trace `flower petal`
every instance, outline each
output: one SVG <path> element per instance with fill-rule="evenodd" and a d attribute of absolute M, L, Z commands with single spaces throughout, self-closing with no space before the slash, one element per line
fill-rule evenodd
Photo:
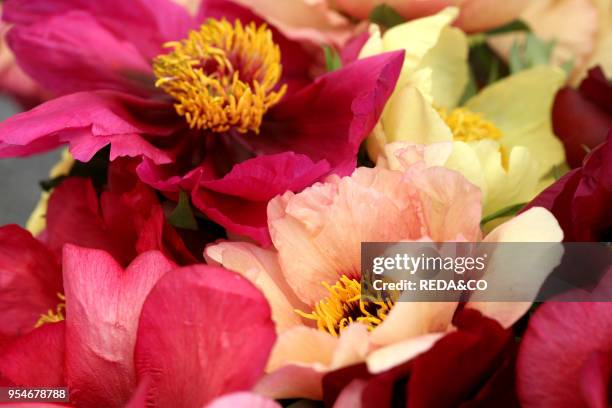
<path fill-rule="evenodd" d="M 553 133 L 551 119 L 551 110 L 555 94 L 565 81 L 565 75 L 560 69 L 551 67 L 537 67 L 529 70 L 525 70 L 496 82 L 485 88 L 477 95 L 466 102 L 465 107 L 474 112 L 481 113 L 488 120 L 492 121 L 502 132 L 500 143 L 509 148 L 516 146 L 526 146 L 539 164 L 539 176 L 549 173 L 553 166 L 561 164 L 564 160 L 563 146 Z"/>
<path fill-rule="evenodd" d="M 5 318 L 0 330 L 0 344 L 3 339 L 27 333 L 33 329 L 41 314 L 46 314 L 48 310 L 55 310 L 59 300 L 57 294 L 62 292 L 62 282 L 61 269 L 57 259 L 53 253 L 37 240 L 27 231 L 16 225 L 8 225 L 0 228 L 0 279 L 2 283 L 0 287 L 0 307 Z"/>
<path fill-rule="evenodd" d="M 72 155 L 79 161 L 89 161 L 97 151 L 112 141 L 114 137 L 125 135 L 133 140 L 134 134 L 144 134 L 160 136 L 168 136 L 177 125 L 168 121 L 169 104 L 147 101 L 117 92 L 103 91 L 77 93 L 54 99 L 26 112 L 15 115 L 0 123 L 0 158 L 16 156 L 26 156 L 59 146 L 61 142 L 73 142 L 76 151 Z M 139 138 L 138 143 L 142 145 L 141 155 L 150 155 L 153 161 L 169 162 L 170 158 L 144 140 Z M 136 154 L 132 146 L 127 147 L 121 143 L 114 155 L 126 154 L 131 156 Z M 147 117 L 134 116 L 134 111 L 144 111 L 151 115 L 156 115 L 158 119 L 152 120 Z"/>
<path fill-rule="evenodd" d="M 205 407 L 208 408 L 228 408 L 241 407 L 264 408 L 283 408 L 280 404 L 273 400 L 251 392 L 237 392 L 235 393 L 227 394 L 214 400 Z"/>
<path fill-rule="evenodd" d="M 72 399 L 81 405 L 100 406 L 121 406 L 128 401 L 136 384 L 136 373 L 133 356 L 139 315 L 146 297 L 159 278 L 174 266 L 160 252 L 148 252 L 138 257 L 124 271 L 107 252 L 66 245 L 64 249 L 64 271 L 66 306 L 66 375 Z"/>
<path fill-rule="evenodd" d="M 64 322 L 46 324 L 22 336 L 3 346 L 0 356 L 0 383 L 5 381 L 14 386 L 47 387 L 60 387 L 65 386 L 64 373 L 64 365 L 65 329 Z"/>
<path fill-rule="evenodd" d="M 61 16 L 57 16 L 31 25 L 17 25 L 8 33 L 7 40 L 16 57 L 19 64 L 26 73 L 47 89 L 56 94 L 66 94 L 74 92 L 103 89 L 115 90 L 145 96 L 155 90 L 151 86 L 154 81 L 149 61 L 130 43 L 118 38 L 97 23 L 95 18 L 83 12 L 73 11 Z M 146 84 L 147 80 L 151 85 Z"/>
<path fill-rule="evenodd" d="M 267 230 L 266 206 L 268 201 L 274 197 L 287 191 L 300 191 L 313 183 L 329 172 L 329 164 L 323 160 L 314 162 L 307 156 L 290 152 L 260 156 L 248 160 L 234 166 L 230 172 L 220 179 L 205 179 L 201 180 L 198 188 L 193 191 L 192 196 L 194 205 L 211 219 L 227 228 L 231 232 L 252 238 L 265 245 L 270 243 L 269 234 Z"/>
<path fill-rule="evenodd" d="M 72 11 L 87 13 L 94 17 L 100 25 L 106 28 L 123 41 L 134 43 L 146 59 L 150 59 L 163 52 L 162 46 L 165 42 L 179 39 L 185 37 L 189 30 L 195 26 L 195 22 L 183 7 L 169 0 L 137 0 L 126 2 L 119 0 L 110 0 L 102 2 L 96 2 L 77 0 L 56 0 L 51 4 L 45 0 L 33 0 L 26 2 L 18 0 L 5 1 L 4 19 L 10 22 L 20 24 L 31 24 L 58 15 L 64 15 Z M 82 45 L 91 48 L 91 43 Z"/>
<path fill-rule="evenodd" d="M 582 406 L 603 407 L 610 403 L 605 400 L 610 387 L 597 397 L 605 402 L 601 405 L 588 405 L 585 397 L 592 401 L 593 395 L 589 393 L 584 394 L 581 389 L 582 379 L 586 380 L 585 375 L 593 375 L 591 364 L 596 363 L 592 359 L 594 352 L 604 352 L 609 360 L 612 355 L 612 303 L 587 302 L 552 302 L 543 304 L 531 318 L 520 348 L 517 365 L 518 391 L 522 406 L 526 408 L 540 406 L 553 406 L 561 408 Z M 598 376 L 604 373 L 600 372 L 589 386 L 594 388 L 596 381 L 606 380 Z"/>
<path fill-rule="evenodd" d="M 253 285 L 238 275 L 221 268 L 200 265 L 173 270 L 161 279 L 151 292 L 144 305 L 138 328 L 138 338 L 134 357 L 140 378 L 150 376 L 151 380 L 147 401 L 155 406 L 188 406 L 199 407 L 226 393 L 249 390 L 263 373 L 268 356 L 276 337 L 269 307 L 265 299 Z"/>
<path fill-rule="evenodd" d="M 205 256 L 208 264 L 218 264 L 229 270 L 236 272 L 249 280 L 260 289 L 268 301 L 272 310 L 272 317 L 275 322 L 277 331 L 280 333 L 300 323 L 301 319 L 294 309 L 306 310 L 306 306 L 296 296 L 285 280 L 278 262 L 278 256 L 275 251 L 263 249 L 253 244 L 244 242 L 221 242 L 206 247 Z"/>
<path fill-rule="evenodd" d="M 403 59 L 403 52 L 394 52 L 356 61 L 336 71 L 325 74 L 293 96 L 287 97 L 268 112 L 261 130 L 261 136 L 247 140 L 255 149 L 268 153 L 275 153 L 279 151 L 291 151 L 308 156 L 312 161 L 327 160 L 336 173 L 343 175 L 350 174 L 356 165 L 356 158 L 360 144 L 373 129 L 381 114 L 384 106 L 395 85 Z"/>

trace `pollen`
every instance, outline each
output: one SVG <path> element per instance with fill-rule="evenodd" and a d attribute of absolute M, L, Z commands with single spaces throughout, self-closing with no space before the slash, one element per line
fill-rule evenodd
<path fill-rule="evenodd" d="M 56 307 L 55 310 L 49 309 L 46 314 L 42 314 L 35 324 L 35 329 L 47 323 L 56 323 L 65 320 L 65 298 L 63 294 L 57 292 L 57 295 L 60 301 Z"/>
<path fill-rule="evenodd" d="M 475 113 L 465 108 L 456 108 L 448 113 L 446 110 L 438 109 L 440 116 L 452 131 L 454 140 L 467 142 L 488 139 L 497 140 L 502 137 L 501 131 L 491 122 L 485 119 L 481 114 Z"/>
<path fill-rule="evenodd" d="M 358 280 L 349 278 L 344 274 L 338 282 L 331 286 L 325 282 L 321 282 L 330 294 L 327 297 L 317 303 L 311 313 L 306 313 L 300 310 L 295 310 L 295 312 L 304 318 L 315 321 L 319 330 L 327 332 L 336 337 L 338 337 L 341 331 L 350 325 L 351 323 L 356 322 L 366 325 L 369 331 L 373 329 L 383 322 L 394 304 L 391 300 L 385 301 L 370 301 L 366 302 L 361 299 L 361 286 Z"/>
<path fill-rule="evenodd" d="M 163 90 L 175 100 L 175 109 L 178 114 L 185 118 L 191 128 L 222 132 L 234 129 L 242 134 L 251 131 L 258 133 L 261 125 L 263 116 L 268 109 L 280 101 L 286 91 L 286 85 L 277 87 L 282 72 L 280 48 L 273 41 L 271 32 L 265 24 L 257 26 L 254 22 L 244 26 L 238 20 L 233 24 L 224 19 L 220 20 L 209 19 L 199 30 L 191 31 L 186 39 L 165 44 L 171 51 L 154 59 L 153 70 L 157 80 L 155 85 Z"/>

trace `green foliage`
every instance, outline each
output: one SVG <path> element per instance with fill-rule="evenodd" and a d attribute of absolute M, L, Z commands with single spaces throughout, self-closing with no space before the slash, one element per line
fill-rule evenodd
<path fill-rule="evenodd" d="M 523 42 L 515 41 L 513 44 L 510 52 L 509 61 L 509 67 L 512 74 L 541 65 L 547 65 L 550 63 L 553 50 L 556 44 L 555 40 L 546 41 L 539 38 L 532 33 L 528 33 Z"/>
<path fill-rule="evenodd" d="M 373 23 L 375 23 L 387 28 L 390 28 L 405 22 L 406 21 L 396 10 L 389 6 L 385 4 L 381 4 L 370 11 L 369 20 Z"/>
<path fill-rule="evenodd" d="M 334 47 L 327 46 L 323 46 L 327 71 L 330 72 L 335 71 L 342 68 L 342 62 L 340 56 Z"/>
<path fill-rule="evenodd" d="M 499 218 L 505 217 L 512 216 L 516 215 L 527 203 L 518 203 L 520 204 L 515 204 L 504 208 L 482 219 L 480 225 L 483 226 L 489 222 Z"/>
<path fill-rule="evenodd" d="M 189 202 L 189 196 L 184 192 L 182 190 L 179 196 L 179 201 L 176 207 L 168 217 L 168 222 L 175 227 L 184 229 L 193 230 L 197 230 L 197 222 L 194 215 Z"/>

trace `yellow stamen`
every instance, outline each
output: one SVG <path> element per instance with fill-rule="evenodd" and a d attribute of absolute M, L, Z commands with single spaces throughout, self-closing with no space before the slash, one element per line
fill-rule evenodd
<path fill-rule="evenodd" d="M 327 332 L 337 337 L 343 329 L 353 322 L 358 322 L 367 326 L 370 331 L 383 322 L 394 304 L 391 300 L 385 301 L 364 302 L 361 298 L 361 286 L 358 280 L 348 278 L 347 276 L 343 275 L 338 282 L 331 286 L 325 282 L 321 282 L 330 295 L 317 303 L 311 313 L 306 313 L 300 310 L 295 310 L 299 315 L 307 319 L 315 321 L 319 330 Z"/>
<path fill-rule="evenodd" d="M 36 323 L 34 327 L 37 328 L 47 323 L 56 323 L 64 320 L 65 318 L 64 314 L 65 308 L 65 298 L 63 294 L 57 292 L 57 295 L 61 302 L 58 303 L 55 310 L 49 309 L 47 313 L 40 316 Z"/>
<path fill-rule="evenodd" d="M 491 122 L 487 120 L 480 114 L 472 112 L 465 108 L 457 108 L 448 113 L 443 109 L 437 109 L 440 116 L 452 131 L 454 140 L 467 142 L 488 139 L 499 140 L 502 136 L 501 131 Z"/>
<path fill-rule="evenodd" d="M 280 101 L 286 90 L 286 84 L 274 91 L 282 72 L 280 49 L 272 40 L 272 34 L 265 24 L 258 27 L 253 23 L 243 26 L 238 20 L 232 25 L 226 19 L 218 20 L 210 19 L 196 31 L 192 31 L 185 40 L 167 43 L 166 47 L 173 48 L 170 53 L 156 57 L 153 62 L 153 71 L 157 78 L 156 85 L 162 89 L 176 100 L 175 107 L 178 114 L 185 117 L 191 128 L 206 129 L 216 132 L 224 132 L 232 128 L 243 134 L 250 130 L 258 134 L 264 113 L 272 106 Z"/>

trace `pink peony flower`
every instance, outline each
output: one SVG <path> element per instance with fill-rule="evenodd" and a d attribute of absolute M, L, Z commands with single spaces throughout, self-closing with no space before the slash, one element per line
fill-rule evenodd
<path fill-rule="evenodd" d="M 372 372 L 382 372 L 426 350 L 450 328 L 457 303 L 428 303 L 406 302 L 371 304 L 368 310 L 360 299 L 360 242 L 383 242 L 427 240 L 476 242 L 481 240 L 480 220 L 481 216 L 480 191 L 460 174 L 442 167 L 425 167 L 423 156 L 431 159 L 435 151 L 407 148 L 396 153 L 406 170 L 391 170 L 379 165 L 375 169 L 360 167 L 349 177 L 332 176 L 323 183 L 318 183 L 298 194 L 288 192 L 270 201 L 268 208 L 268 221 L 274 249 L 265 249 L 246 242 L 222 242 L 208 247 L 205 254 L 209 262 L 215 262 L 248 278 L 260 288 L 270 302 L 279 337 L 267 367 L 268 374 L 258 385 L 258 391 L 275 398 L 296 397 L 321 398 L 321 377 L 330 370 L 365 361 Z M 559 242 L 563 234 L 549 211 L 537 208 L 501 225 L 483 239 L 487 242 L 520 241 Z M 467 305 L 501 322 L 505 328 L 511 325 L 529 308 L 530 303 L 508 303 L 480 302 L 473 298 Z M 402 167 L 396 158 L 392 165 Z M 533 275 L 534 267 L 524 272 Z M 520 280 L 520 272 L 514 275 Z"/>
<path fill-rule="evenodd" d="M 264 402 L 262 397 L 245 395 L 261 375 L 275 338 L 269 307 L 264 297 L 246 280 L 224 269 L 200 265 L 178 268 L 158 251 L 143 252 L 124 270 L 107 252 L 67 245 L 64 250 L 63 272 L 66 308 L 66 320 L 59 323 L 46 324 L 2 348 L 0 362 L 0 378 L 3 383 L 15 386 L 69 386 L 71 403 L 80 407 L 165 406 L 204 406 L 212 401 L 219 406 L 227 406 L 227 400 L 257 400 Z M 228 394 L 222 401 L 214 402 L 217 397 Z"/>
<path fill-rule="evenodd" d="M 262 20 L 240 6 L 223 0 L 204 0 L 196 17 L 190 16 L 185 9 L 167 0 L 89 2 L 62 0 L 50 4 L 44 0 L 11 0 L 5 3 L 4 19 L 14 24 L 7 38 L 23 70 L 46 87 L 62 96 L 0 123 L 0 157 L 32 155 L 67 142 L 75 159 L 88 162 L 102 147 L 110 145 L 110 160 L 125 155 L 141 160 L 136 170 L 142 180 L 174 199 L 180 190 L 192 192 L 193 203 L 205 214 L 234 233 L 246 235 L 264 244 L 269 243 L 265 210 L 267 200 L 287 190 L 299 191 L 330 173 L 349 174 L 355 166 L 359 143 L 371 132 L 394 85 L 402 65 L 402 53 L 391 53 L 353 63 L 310 82 L 309 69 L 311 57 L 300 44 L 289 40 L 274 28 L 266 29 Z M 229 43 L 222 40 L 234 35 L 240 39 Z M 162 49 L 169 40 L 172 51 Z"/>
<path fill-rule="evenodd" d="M 612 366 L 612 302 L 592 302 L 590 295 L 585 294 L 582 302 L 553 302 L 544 303 L 532 317 L 520 347 L 517 365 L 518 392 L 522 406 L 526 408 L 537 407 L 556 407 L 560 408 L 579 407 L 609 407 L 612 402 L 612 385 L 610 381 Z M 598 299 L 610 299 L 612 284 L 612 267 L 595 291 Z"/>
<path fill-rule="evenodd" d="M 159 250 L 168 258 L 181 265 L 192 264 L 197 262 L 176 232 L 167 222 L 161 207 L 153 191 L 135 179 L 133 184 L 124 175 L 113 174 L 119 169 L 118 163 L 112 163 L 109 179 L 110 187 L 102 192 L 99 200 L 90 180 L 74 177 L 64 180 L 51 194 L 46 215 L 47 229 L 36 239 L 27 231 L 15 225 L 0 227 L 0 307 L 10 318 L 0 329 L 0 342 L 29 333 L 36 325 L 49 320 L 46 315 L 51 318 L 63 316 L 63 288 L 61 268 L 63 246 L 70 244 L 104 250 L 120 264 L 127 265 L 140 254 L 152 250 Z M 60 310 L 55 309 L 60 304 Z"/>
<path fill-rule="evenodd" d="M 28 109 L 48 99 L 49 95 L 29 77 L 25 74 L 17 64 L 13 54 L 6 42 L 6 35 L 11 25 L 0 21 L 0 92 L 11 96 L 25 108 Z M 2 12 L 2 4 L 0 4 L 0 15 Z"/>

